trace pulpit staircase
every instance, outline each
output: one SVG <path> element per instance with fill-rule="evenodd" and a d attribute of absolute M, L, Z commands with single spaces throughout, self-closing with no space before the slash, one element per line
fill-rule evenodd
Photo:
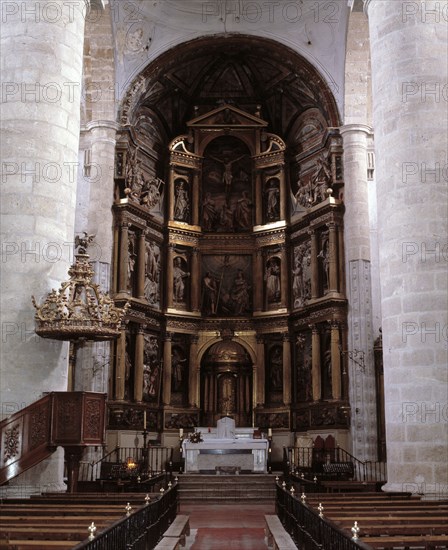
<path fill-rule="evenodd" d="M 181 474 L 178 476 L 179 484 L 179 498 L 181 503 L 203 501 L 208 503 L 245 502 L 273 502 L 275 499 L 275 474 L 269 474 L 212 475 L 202 474 Z"/>

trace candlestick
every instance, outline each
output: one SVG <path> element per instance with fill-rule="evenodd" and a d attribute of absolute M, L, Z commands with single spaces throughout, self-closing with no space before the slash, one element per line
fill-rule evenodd
<path fill-rule="evenodd" d="M 146 411 L 144 411 L 143 418 L 143 427 L 145 431 L 147 426 L 146 417 Z"/>

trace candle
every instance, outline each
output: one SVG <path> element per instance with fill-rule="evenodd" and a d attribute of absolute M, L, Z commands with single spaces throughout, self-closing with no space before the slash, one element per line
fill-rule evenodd
<path fill-rule="evenodd" d="M 268 437 L 272 437 L 272 429 L 270 428 L 268 428 Z"/>
<path fill-rule="evenodd" d="M 179 431 L 179 437 L 182 438 L 183 436 L 183 428 L 180 428 Z"/>
<path fill-rule="evenodd" d="M 144 411 L 143 418 L 143 423 L 144 429 L 145 431 L 147 426 L 146 417 L 146 411 Z"/>

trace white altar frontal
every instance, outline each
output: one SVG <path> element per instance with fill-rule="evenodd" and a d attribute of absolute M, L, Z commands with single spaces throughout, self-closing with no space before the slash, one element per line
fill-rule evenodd
<path fill-rule="evenodd" d="M 209 428 L 199 427 L 194 430 L 201 433 L 203 441 L 199 443 L 193 443 L 186 438 L 182 444 L 185 473 L 215 472 L 219 473 L 223 469 L 234 468 L 236 473 L 242 472 L 267 473 L 267 466 L 269 443 L 268 439 L 254 439 L 253 435 L 256 428 L 235 428 L 235 423 L 233 419 L 226 417 L 218 421 L 217 428 Z"/>

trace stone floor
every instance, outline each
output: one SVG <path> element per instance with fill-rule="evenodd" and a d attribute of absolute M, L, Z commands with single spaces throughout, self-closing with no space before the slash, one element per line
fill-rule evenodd
<path fill-rule="evenodd" d="M 186 544 L 185 550 L 267 550 L 267 545 L 264 536 L 264 514 L 275 514 L 274 504 L 249 504 L 245 503 L 225 504 L 209 504 L 181 503 L 179 513 L 189 515 L 191 532 Z"/>

